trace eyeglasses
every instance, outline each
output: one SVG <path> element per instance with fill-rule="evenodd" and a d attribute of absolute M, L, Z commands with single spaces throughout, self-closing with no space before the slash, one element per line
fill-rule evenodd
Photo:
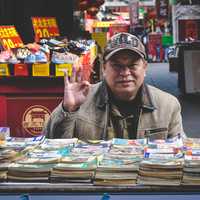
<path fill-rule="evenodd" d="M 111 61 L 110 65 L 112 68 L 113 69 L 116 71 L 121 71 L 126 69 L 127 68 L 131 71 L 135 71 L 141 68 L 142 67 L 141 64 L 137 63 L 133 63 L 126 65 L 125 65 L 118 63 L 112 63 Z"/>

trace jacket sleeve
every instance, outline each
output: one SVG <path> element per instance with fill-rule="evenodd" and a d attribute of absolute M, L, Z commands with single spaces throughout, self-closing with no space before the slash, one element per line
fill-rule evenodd
<path fill-rule="evenodd" d="M 182 138 L 186 138 L 186 134 L 184 133 L 182 121 L 181 108 L 179 101 L 176 98 L 175 101 L 174 108 L 173 110 L 171 120 L 169 126 L 169 137 L 174 137 L 178 135 L 179 133 Z"/>
<path fill-rule="evenodd" d="M 74 137 L 75 122 L 76 116 L 76 112 L 70 113 L 72 112 L 67 112 L 63 110 L 62 103 L 60 103 L 54 110 L 51 114 L 43 129 L 43 134 L 48 138 L 52 138 L 50 139 L 57 138 L 70 138 Z"/>

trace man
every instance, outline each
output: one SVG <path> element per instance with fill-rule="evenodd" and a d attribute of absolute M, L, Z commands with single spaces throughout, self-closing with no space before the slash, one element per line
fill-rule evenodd
<path fill-rule="evenodd" d="M 144 46 L 138 38 L 128 33 L 120 33 L 113 36 L 108 42 L 103 55 L 104 64 L 103 65 L 103 80 L 97 84 L 91 85 L 89 82 L 80 80 L 79 74 L 76 74 L 78 81 L 75 81 L 75 75 L 73 75 L 69 81 L 67 75 L 65 81 L 64 100 L 52 113 L 44 129 L 46 136 L 50 138 L 66 138 L 77 137 L 82 140 L 93 140 L 102 139 L 107 140 L 115 137 L 122 138 L 129 138 L 131 139 L 149 137 L 151 139 L 164 139 L 173 137 L 179 135 L 184 136 L 182 125 L 181 110 L 179 102 L 175 97 L 152 86 L 144 84 L 144 79 L 147 68 L 146 54 Z"/>

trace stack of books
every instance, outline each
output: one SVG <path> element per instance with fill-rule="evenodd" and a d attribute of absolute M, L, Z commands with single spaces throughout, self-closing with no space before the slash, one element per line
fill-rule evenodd
<path fill-rule="evenodd" d="M 0 181 L 7 181 L 7 179 L 8 169 L 11 164 L 12 163 L 24 158 L 26 152 L 28 152 L 32 150 L 42 143 L 44 140 L 44 136 L 40 136 L 38 137 L 26 138 L 10 137 L 6 137 L 4 141 L 0 143 L 0 162 L 1 160 L 0 169 Z"/>
<path fill-rule="evenodd" d="M 182 185 L 200 185 L 200 139 L 198 138 L 188 138 L 184 140 L 185 161 L 184 163 L 183 170 L 183 174 Z"/>
<path fill-rule="evenodd" d="M 121 139 L 114 138 L 112 141 L 112 145 L 109 152 L 105 154 L 104 154 L 103 158 L 100 162 L 98 168 L 97 166 L 96 173 L 94 183 L 94 185 L 119 185 L 124 186 L 135 185 L 136 183 L 140 161 L 143 159 L 143 150 L 142 146 L 139 142 L 135 140 L 131 140 Z"/>
<path fill-rule="evenodd" d="M 92 183 L 93 178 L 97 164 L 97 157 L 93 155 L 84 155 L 70 154 L 69 156 L 63 157 L 57 165 L 55 165 L 51 171 L 50 177 L 50 181 L 53 182 L 62 183 L 60 182 L 69 183 L 73 182 L 76 183 L 84 183 L 82 182 Z"/>
<path fill-rule="evenodd" d="M 139 170 L 139 174 L 137 182 L 138 184 L 147 185 L 180 185 L 181 180 L 182 178 L 182 174 L 183 162 L 184 162 L 182 150 L 183 145 L 182 141 L 178 138 L 174 138 L 172 141 L 172 139 L 168 140 L 156 140 L 152 142 L 148 143 L 144 149 L 144 160 L 140 163 Z"/>
<path fill-rule="evenodd" d="M 140 163 L 139 170 L 139 174 L 137 182 L 137 184 L 144 185 L 159 185 L 157 186 L 164 185 L 172 185 L 172 186 L 176 185 L 180 185 L 181 179 L 182 177 L 183 159 L 173 158 L 170 158 L 166 159 L 152 159 L 144 160 Z"/>
<path fill-rule="evenodd" d="M 28 151 L 24 152 L 24 157 L 13 163 L 8 167 L 8 181 L 23 181 L 32 182 L 36 181 L 43 182 L 48 182 L 51 169 L 58 163 L 59 163 L 62 157 L 68 155 L 70 152 L 71 147 L 77 142 L 77 139 L 46 139 L 35 148 L 30 151 Z"/>

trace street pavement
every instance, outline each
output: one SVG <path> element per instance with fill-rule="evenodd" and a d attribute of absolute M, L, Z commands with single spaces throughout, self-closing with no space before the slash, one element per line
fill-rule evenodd
<path fill-rule="evenodd" d="M 183 95 L 180 91 L 177 85 L 177 81 L 178 77 L 176 73 L 169 72 L 169 64 L 167 63 L 149 63 L 148 66 L 147 74 L 145 80 L 145 82 L 155 86 L 165 91 L 170 93 L 178 98 L 180 102 L 182 109 L 183 124 L 184 130 L 188 137 L 200 137 L 200 96 L 199 94 L 187 95 Z"/>

